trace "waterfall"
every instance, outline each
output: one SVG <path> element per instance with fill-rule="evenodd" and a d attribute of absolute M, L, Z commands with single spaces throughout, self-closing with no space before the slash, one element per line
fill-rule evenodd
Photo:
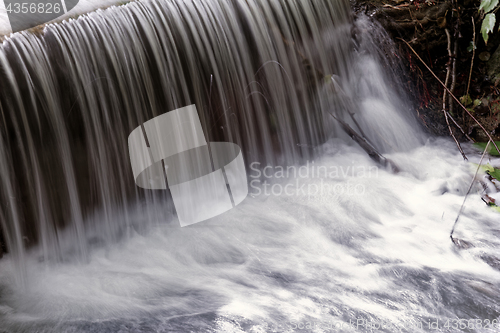
<path fill-rule="evenodd" d="M 117 225 L 112 211 L 125 210 L 131 201 L 153 195 L 138 191 L 131 180 L 127 142 L 127 135 L 140 124 L 169 110 L 192 104 L 198 105 L 204 129 L 210 139 L 237 143 L 242 147 L 246 159 L 267 164 L 288 164 L 311 158 L 312 150 L 335 132 L 340 135 L 328 113 L 333 111 L 342 116 L 343 110 L 332 99 L 348 104 L 351 113 L 359 112 L 359 121 L 371 122 L 372 104 L 363 112 L 363 103 L 352 103 L 364 99 L 368 104 L 370 92 L 354 88 L 357 83 L 366 89 L 387 89 L 378 82 L 369 82 L 373 77 L 380 78 L 381 66 L 371 64 L 356 71 L 368 73 L 364 76 L 352 70 L 362 62 L 353 62 L 355 47 L 352 35 L 352 19 L 347 1 L 328 2 L 327 1 L 145 1 L 97 12 L 59 24 L 46 26 L 41 37 L 25 32 L 16 34 L 4 41 L 0 50 L 1 83 L 2 137 L 0 142 L 2 191 L 0 216 L 8 248 L 22 266 L 25 248 L 38 242 L 43 250 L 44 260 L 63 260 L 61 229 L 71 240 L 72 249 L 83 261 L 87 254 L 87 239 L 85 222 L 98 208 L 103 214 L 100 224 L 105 240 L 115 240 L 117 232 L 131 223 L 126 213 L 122 225 Z M 339 97 L 328 80 L 334 77 L 346 96 Z M 386 117 L 405 117 L 392 110 Z M 359 46 L 357 52 L 366 52 L 367 47 Z M 356 96 L 353 90 L 362 92 L 363 96 Z M 366 25 L 357 30 L 370 30 Z"/>
<path fill-rule="evenodd" d="M 453 216 L 469 182 L 468 170 L 448 142 L 427 140 L 419 129 L 404 70 L 392 41 L 380 25 L 363 15 L 353 16 L 348 0 L 144 0 L 102 10 L 45 27 L 41 35 L 21 31 L 5 39 L 0 47 L 0 227 L 9 254 L 0 261 L 0 319 L 19 332 L 48 331 L 55 327 L 62 331 L 112 331 L 126 319 L 133 317 L 138 331 L 158 330 L 166 322 L 174 328 L 176 317 L 185 320 L 178 331 L 198 330 L 199 325 L 216 325 L 218 330 L 239 332 L 251 326 L 268 332 L 269 326 L 315 318 L 349 323 L 349 315 L 368 321 L 403 319 L 418 322 L 440 316 L 468 313 L 494 318 L 500 311 L 493 301 L 476 290 L 495 292 L 487 282 L 470 282 L 479 272 L 495 282 L 498 274 L 474 256 L 461 256 L 422 231 L 434 230 L 440 236 L 449 231 L 441 216 Z M 262 185 L 262 167 L 274 176 L 270 195 L 257 195 L 253 190 L 243 204 L 213 220 L 193 227 L 180 228 L 169 191 L 137 188 L 130 164 L 127 136 L 140 125 L 166 112 L 195 104 L 207 142 L 224 141 L 240 146 L 250 180 Z M 353 141 L 334 117 L 345 122 L 401 167 L 401 174 L 393 174 L 375 163 Z M 421 300 L 431 293 L 445 299 L 446 288 L 460 290 L 468 301 L 476 297 L 483 303 L 472 309 L 460 307 L 455 314 L 441 303 Z M 477 204 L 464 219 L 485 221 L 492 217 Z M 329 188 L 354 190 L 318 195 L 317 189 L 326 184 Z M 298 189 L 291 197 L 275 195 L 277 189 Z M 322 169 L 336 175 L 327 180 L 315 177 Z M 284 180 L 278 173 L 283 169 L 299 172 Z M 426 331 L 399 325 L 393 329 L 414 332 Z M 437 267 L 445 261 L 448 272 L 442 273 Z M 307 181 L 301 178 L 300 169 L 309 172 Z M 488 235 L 490 224 L 481 229 L 481 235 Z M 458 268 L 467 263 L 466 274 Z M 402 314 L 409 307 L 417 312 Z M 267 188 L 249 186 L 258 192 Z"/>
<path fill-rule="evenodd" d="M 59 228 L 71 229 L 73 244 L 80 257 L 85 259 L 87 248 L 84 221 L 97 207 L 103 210 L 106 238 L 112 238 L 119 226 L 113 225 L 110 211 L 127 207 L 129 201 L 148 194 L 138 193 L 131 179 L 127 143 L 127 135 L 141 123 L 167 111 L 191 104 L 198 105 L 204 128 L 211 140 L 231 141 L 241 145 L 247 158 L 274 164 L 308 157 L 307 147 L 325 141 L 324 116 L 314 105 L 315 83 L 311 86 L 307 81 L 322 82 L 316 71 L 346 76 L 351 45 L 349 5 L 345 0 L 334 3 L 320 1 L 306 2 L 225 1 L 145 1 L 93 13 L 58 25 L 48 25 L 41 36 L 23 32 L 8 38 L 0 48 L 2 128 L 1 154 L 2 158 L 2 223 L 8 248 L 22 263 L 27 240 L 33 244 L 38 240 L 43 249 L 44 260 L 62 258 Z M 304 40 L 314 41 L 313 45 L 305 45 Z"/>

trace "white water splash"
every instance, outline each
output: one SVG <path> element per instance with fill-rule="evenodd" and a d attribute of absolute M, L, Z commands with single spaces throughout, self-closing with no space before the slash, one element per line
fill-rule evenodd
<path fill-rule="evenodd" d="M 90 243 L 88 261 L 82 262 L 73 230 L 57 231 L 57 250 L 64 262 L 54 264 L 43 249 L 31 248 L 24 258 L 26 289 L 18 284 L 14 257 L 9 254 L 0 264 L 0 329 L 9 332 L 152 332 L 310 332 L 349 331 L 428 332 L 436 322 L 435 332 L 453 331 L 454 319 L 474 320 L 469 331 L 492 332 L 486 325 L 499 317 L 500 272 L 493 268 L 500 258 L 498 213 L 485 206 L 476 190 L 469 196 L 455 235 L 473 244 L 473 248 L 459 250 L 450 242 L 449 233 L 462 203 L 474 171 L 461 157 L 451 140 L 439 139 L 420 144 L 421 135 L 404 115 L 409 105 L 399 93 L 372 46 L 360 44 L 344 69 L 339 64 L 338 86 L 344 90 L 338 104 L 324 96 L 323 112 L 334 106 L 352 106 L 360 125 L 402 170 L 396 174 L 381 169 L 349 138 L 331 139 L 315 151 L 314 167 L 342 169 L 336 176 L 269 179 L 271 184 L 292 190 L 290 195 L 254 195 L 232 210 L 207 222 L 180 229 L 177 219 L 168 213 L 165 201 L 133 201 L 129 207 L 113 210 L 108 206 L 87 217 L 85 239 Z M 288 81 L 284 76 L 275 87 L 276 104 L 291 93 L 287 90 L 279 91 Z M 329 191 L 319 193 L 311 190 L 322 184 L 334 188 L 355 188 L 355 192 Z M 329 60 L 325 55 L 347 56 L 326 42 L 322 61 Z M 99 14 L 82 20 L 105 26 L 108 19 Z M 124 233 L 117 243 L 109 242 L 107 232 L 113 235 L 114 227 Z M 123 60 L 143 59 L 142 46 L 135 50 Z M 378 171 L 363 175 L 351 173 L 353 166 Z M 125 11 L 116 13 L 126 27 L 131 22 Z M 102 50 L 97 46 L 81 48 L 93 56 Z M 93 68 L 84 57 L 74 68 Z M 368 20 L 360 19 L 357 26 L 366 33 Z M 480 154 L 467 147 L 471 160 L 478 160 Z M 75 46 L 67 51 L 68 59 L 82 49 Z M 63 27 L 77 34 L 81 27 L 75 24 Z M 133 97 L 142 98 L 148 94 L 126 90 Z M 138 72 L 138 76 L 147 82 L 148 72 Z M 266 153 L 274 153 L 272 145 L 266 141 Z M 272 50 L 274 46 L 270 40 L 263 50 Z M 144 27 L 155 30 L 144 17 Z M 112 169 L 112 165 L 104 164 L 103 170 Z M 282 50 L 282 59 L 287 59 L 288 53 Z M 272 70 L 269 79 L 278 75 Z"/>
<path fill-rule="evenodd" d="M 203 331 L 238 332 L 242 331 L 267 332 L 273 327 L 278 331 L 300 331 L 299 326 L 314 323 L 319 327 L 342 323 L 345 331 L 354 331 L 348 320 L 383 324 L 392 327 L 389 331 L 427 332 L 409 325 L 439 321 L 439 332 L 445 332 L 444 321 L 460 318 L 497 320 L 500 273 L 480 258 L 487 254 L 500 258 L 498 214 L 484 205 L 476 192 L 470 195 L 455 234 L 475 245 L 471 250 L 457 250 L 450 240 L 449 233 L 472 176 L 469 165 L 461 159 L 450 140 L 433 140 L 413 151 L 389 155 L 403 170 L 398 175 L 382 170 L 368 177 L 321 178 L 328 185 L 351 183 L 364 186 L 365 191 L 354 196 L 333 194 L 316 196 L 310 194 L 251 197 L 231 212 L 195 227 L 180 228 L 174 217 L 164 224 L 112 247 L 94 247 L 89 264 L 70 262 L 57 266 L 47 266 L 36 261 L 35 250 L 28 264 L 29 290 L 16 290 L 8 259 L 2 262 L 1 285 L 2 322 L 20 332 L 36 328 L 44 332 L 44 325 L 60 325 L 61 332 L 93 327 L 104 333 L 129 324 L 145 332 L 148 321 L 158 331 L 176 331 L 176 323 L 187 329 L 191 323 Z M 326 143 L 322 156 L 314 162 L 316 167 L 361 165 L 374 166 L 361 150 L 338 141 Z M 317 182 L 318 178 L 300 178 L 306 184 Z M 295 184 L 295 179 L 286 179 L 284 184 Z M 145 218 L 139 208 L 136 219 Z"/>

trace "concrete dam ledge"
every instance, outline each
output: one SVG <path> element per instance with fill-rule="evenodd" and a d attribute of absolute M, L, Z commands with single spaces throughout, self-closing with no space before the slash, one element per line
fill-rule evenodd
<path fill-rule="evenodd" d="M 37 32 L 42 30 L 45 25 L 50 24 L 59 23 L 63 21 L 76 18 L 81 15 L 101 9 L 104 9 L 113 6 L 120 6 L 137 0 L 71 0 L 78 3 L 71 8 L 67 0 L 52 0 L 50 1 L 46 0 L 42 1 L 34 0 L 0 0 L 0 41 L 3 41 L 7 37 L 13 33 L 13 22 L 9 18 L 8 12 L 13 13 L 20 12 L 17 14 L 22 15 L 25 11 L 27 15 L 33 15 L 33 9 L 36 13 L 39 8 L 30 8 L 33 3 L 45 10 L 50 7 L 45 8 L 43 4 L 47 5 L 52 2 L 52 6 L 57 5 L 57 10 L 62 14 L 53 19 L 37 25 L 35 25 L 26 30 Z M 35 15 L 34 20 L 39 19 Z M 29 16 L 26 20 L 30 20 Z M 55 16 L 56 14 L 51 14 Z"/>

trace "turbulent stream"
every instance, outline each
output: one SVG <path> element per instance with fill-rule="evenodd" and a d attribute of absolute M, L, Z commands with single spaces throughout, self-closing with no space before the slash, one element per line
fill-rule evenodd
<path fill-rule="evenodd" d="M 47 26 L 42 37 L 23 32 L 7 38 L 0 48 L 0 182 L 0 222 L 9 251 L 0 262 L 0 332 L 497 332 L 500 328 L 500 216 L 481 201 L 479 185 L 472 187 L 454 234 L 472 246 L 461 250 L 451 242 L 449 234 L 465 197 L 481 153 L 465 145 L 470 161 L 465 163 L 452 140 L 428 137 L 419 128 L 397 52 L 381 26 L 364 16 L 352 17 L 348 1 L 184 0 L 150 0 L 95 12 L 61 24 Z M 154 116 L 190 104 L 196 104 L 205 130 L 213 141 L 232 141 L 242 147 L 248 176 L 249 196 L 235 208 L 207 221 L 181 228 L 167 192 L 136 189 L 130 167 L 126 138 L 133 129 Z M 397 173 L 379 166 L 343 131 L 331 114 L 360 131 L 400 169 Z M 499 166 L 500 161 L 486 157 L 487 162 Z"/>

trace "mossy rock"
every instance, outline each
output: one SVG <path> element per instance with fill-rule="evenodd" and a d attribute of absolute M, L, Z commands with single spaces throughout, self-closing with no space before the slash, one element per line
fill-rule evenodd
<path fill-rule="evenodd" d="M 487 73 L 490 78 L 491 82 L 497 82 L 495 81 L 500 80 L 500 47 L 498 47 L 494 53 L 491 56 L 487 63 L 486 70 L 487 68 Z"/>

